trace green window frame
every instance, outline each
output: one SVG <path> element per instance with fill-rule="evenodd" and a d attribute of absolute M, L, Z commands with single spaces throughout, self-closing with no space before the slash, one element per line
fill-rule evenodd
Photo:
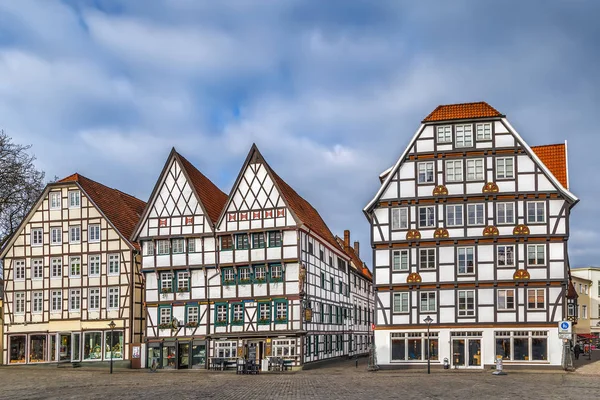
<path fill-rule="evenodd" d="M 265 239 L 265 235 L 262 231 L 257 233 L 253 233 L 252 236 L 252 248 L 254 249 L 265 248 L 266 246 Z"/>
<path fill-rule="evenodd" d="M 266 283 L 267 281 L 267 275 L 266 266 L 264 265 L 256 265 L 254 266 L 253 277 L 253 282 L 256 283 Z"/>
<path fill-rule="evenodd" d="M 214 314 L 214 325 L 217 326 L 226 326 L 228 323 L 228 303 L 215 303 Z M 224 315 L 225 319 L 226 320 L 219 320 L 219 315 Z"/>
<path fill-rule="evenodd" d="M 282 235 L 280 231 L 269 231 L 268 234 L 268 246 L 271 247 L 281 247 L 282 245 Z"/>
<path fill-rule="evenodd" d="M 272 318 L 271 319 L 272 311 L 272 306 L 271 302 L 266 301 L 262 301 L 257 303 L 258 310 L 257 313 L 258 315 L 257 320 L 259 325 L 270 325 Z M 268 313 L 266 314 L 268 315 L 264 315 L 264 312 Z M 263 306 L 265 307 L 260 307 Z"/>
<path fill-rule="evenodd" d="M 245 310 L 244 303 L 231 303 L 230 306 L 230 324 L 233 325 L 243 325 L 244 323 Z M 241 318 L 236 318 L 235 314 L 238 310 L 241 314 Z"/>
<path fill-rule="evenodd" d="M 277 324 L 283 324 L 288 322 L 288 315 L 289 309 L 288 300 L 286 299 L 277 299 L 273 301 L 273 308 L 272 313 L 274 317 L 274 322 Z M 279 312 L 283 311 L 281 310 L 285 310 L 285 317 L 279 317 Z M 285 305 L 285 308 L 279 306 L 281 305 Z"/>
<path fill-rule="evenodd" d="M 253 281 L 253 269 L 248 266 L 249 267 L 239 267 L 238 270 L 238 283 L 241 284 L 251 284 Z"/>
<path fill-rule="evenodd" d="M 248 234 L 236 234 L 235 237 L 235 248 L 238 250 L 245 250 L 249 249 L 249 247 Z"/>
<path fill-rule="evenodd" d="M 284 280 L 285 275 L 285 271 L 281 263 L 275 263 L 273 264 L 269 264 L 269 278 L 270 282 L 283 282 Z"/>
<path fill-rule="evenodd" d="M 159 329 L 168 329 L 172 328 L 173 313 L 172 306 L 170 305 L 159 305 L 158 308 L 157 320 Z M 169 323 L 161 323 L 161 310 L 163 310 L 164 309 L 169 309 L 170 313 L 170 319 Z"/>
<path fill-rule="evenodd" d="M 227 286 L 231 285 L 235 285 L 237 281 L 236 276 L 235 270 L 231 267 L 227 267 L 229 268 L 222 268 L 221 272 L 222 278 L 222 284 Z"/>
<path fill-rule="evenodd" d="M 199 303 L 187 303 L 185 306 L 185 323 L 186 327 L 196 327 L 199 325 L 200 321 L 200 308 L 198 304 Z M 194 321 L 190 322 L 189 319 L 189 310 L 194 308 L 195 308 L 197 309 L 197 313 L 198 321 Z"/>
<path fill-rule="evenodd" d="M 175 285 L 175 275 L 173 271 L 160 271 L 158 275 L 158 286 L 160 293 L 165 294 L 173 293 Z M 163 281 L 166 282 L 170 281 L 171 282 L 170 286 L 163 287 Z M 170 279 L 164 279 L 162 278 L 163 274 L 170 276 Z"/>
<path fill-rule="evenodd" d="M 307 336 L 306 338 L 305 349 L 305 356 L 308 357 L 310 356 L 311 348 L 311 336 Z"/>
<path fill-rule="evenodd" d="M 319 352 L 319 335 L 315 335 L 314 346 L 314 355 L 317 356 L 318 356 Z"/>

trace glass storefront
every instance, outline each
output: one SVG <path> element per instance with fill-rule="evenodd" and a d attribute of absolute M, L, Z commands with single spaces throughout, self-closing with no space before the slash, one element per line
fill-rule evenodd
<path fill-rule="evenodd" d="M 105 342 L 106 346 L 105 347 L 105 359 L 107 360 L 111 359 L 111 354 L 113 359 L 123 359 L 123 344 L 124 336 L 122 331 L 113 331 L 111 339 L 111 332 L 107 331 L 105 334 L 106 339 Z"/>
<path fill-rule="evenodd" d="M 203 342 L 194 342 L 192 346 L 192 368 L 205 368 L 206 362 L 206 342 L 202 341 Z"/>
<path fill-rule="evenodd" d="M 102 332 L 85 332 L 84 337 L 83 350 L 84 360 L 102 360 Z"/>
<path fill-rule="evenodd" d="M 29 356 L 29 363 L 47 362 L 47 335 L 30 335 L 30 339 Z"/>
<path fill-rule="evenodd" d="M 50 350 L 50 360 L 51 362 L 56 361 L 56 335 L 50 335 L 50 342 L 49 346 Z"/>
<path fill-rule="evenodd" d="M 11 364 L 16 363 L 26 363 L 26 336 L 11 336 L 9 344 L 10 348 L 10 357 L 9 361 Z"/>
<path fill-rule="evenodd" d="M 172 343 L 164 343 L 162 350 L 162 368 L 174 369 L 176 365 L 176 346 L 174 342 Z"/>
<path fill-rule="evenodd" d="M 148 349 L 147 366 L 148 368 L 152 368 L 153 362 L 157 368 L 160 364 L 160 360 L 161 352 L 160 343 L 148 343 Z"/>

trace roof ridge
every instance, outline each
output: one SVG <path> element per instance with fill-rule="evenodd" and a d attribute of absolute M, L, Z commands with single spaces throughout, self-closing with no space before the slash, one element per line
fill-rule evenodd
<path fill-rule="evenodd" d="M 501 113 L 485 101 L 478 101 L 480 102 L 460 103 L 439 105 L 423 119 L 422 123 L 438 121 L 444 121 L 462 119 L 464 119 L 498 117 L 504 116 Z"/>

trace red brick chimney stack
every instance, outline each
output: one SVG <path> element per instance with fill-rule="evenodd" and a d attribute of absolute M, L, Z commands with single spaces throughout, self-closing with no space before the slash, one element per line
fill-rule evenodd
<path fill-rule="evenodd" d="M 349 248 L 350 246 L 350 231 L 348 230 L 344 230 L 344 244 L 345 248 Z"/>
<path fill-rule="evenodd" d="M 357 256 L 360 257 L 359 250 L 359 243 L 358 241 L 354 241 L 354 250 Z"/>

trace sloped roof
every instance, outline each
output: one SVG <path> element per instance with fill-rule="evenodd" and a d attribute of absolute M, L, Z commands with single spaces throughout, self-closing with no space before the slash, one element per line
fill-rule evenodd
<path fill-rule="evenodd" d="M 440 105 L 425 118 L 422 122 L 444 121 L 451 120 L 476 118 L 495 117 L 503 117 L 503 115 L 495 109 L 485 102 L 476 102 L 472 103 L 468 103 L 444 105 Z"/>
<path fill-rule="evenodd" d="M 571 299 L 575 299 L 578 298 L 578 295 L 576 290 L 571 279 L 569 282 L 567 292 L 567 298 Z"/>
<path fill-rule="evenodd" d="M 555 177 L 564 187 L 568 189 L 567 161 L 566 144 L 552 144 L 550 145 L 532 146 L 531 148 L 540 159 Z"/>
<path fill-rule="evenodd" d="M 351 267 L 368 280 L 372 281 L 372 276 L 371 272 L 357 254 L 352 246 L 345 246 L 344 240 L 336 235 L 335 238 L 338 244 L 351 259 Z"/>
<path fill-rule="evenodd" d="M 196 192 L 210 219 L 213 224 L 217 223 L 220 215 L 227 201 L 228 196 L 223 192 L 211 181 L 196 168 L 184 157 L 180 154 L 175 152 L 192 183 Z"/>
<path fill-rule="evenodd" d="M 110 188 L 102 184 L 76 173 L 58 181 L 58 183 L 76 182 L 86 194 L 97 206 L 100 210 L 118 231 L 129 241 L 134 229 L 140 218 L 147 203 L 130 195 L 116 189 Z M 137 247 L 136 243 L 131 244 Z"/>

